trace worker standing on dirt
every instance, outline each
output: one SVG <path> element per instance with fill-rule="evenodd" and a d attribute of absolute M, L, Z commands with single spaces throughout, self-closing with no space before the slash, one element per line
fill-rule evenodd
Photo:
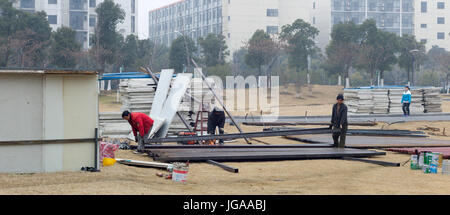
<path fill-rule="evenodd" d="M 347 113 L 347 106 L 343 103 L 344 101 L 344 97 L 341 93 L 337 97 L 337 103 L 333 105 L 332 112 L 332 117 L 331 122 L 330 129 L 332 129 L 332 135 L 334 142 L 334 147 L 343 148 L 345 147 L 345 143 L 346 133 L 348 128 Z"/>
<path fill-rule="evenodd" d="M 208 134 L 215 134 L 216 128 L 217 126 L 220 134 L 224 134 L 225 115 L 224 111 L 217 107 L 214 107 L 214 108 L 210 113 L 208 117 L 207 130 Z M 222 139 L 220 139 L 219 142 L 219 144 L 223 144 L 224 143 Z"/>
<path fill-rule="evenodd" d="M 402 97 L 401 104 L 402 102 L 402 109 L 405 117 L 410 115 L 410 109 L 409 109 L 411 101 L 411 94 L 409 86 L 405 86 L 404 91 Z"/>
<path fill-rule="evenodd" d="M 147 140 L 154 122 L 150 117 L 143 113 L 135 112 L 131 113 L 128 111 L 124 111 L 122 114 L 122 118 L 128 121 L 132 128 L 133 133 L 135 137 L 135 140 L 138 144 L 138 148 L 136 152 L 142 152 L 145 148 L 145 140 Z M 139 132 L 139 135 L 136 133 Z"/>

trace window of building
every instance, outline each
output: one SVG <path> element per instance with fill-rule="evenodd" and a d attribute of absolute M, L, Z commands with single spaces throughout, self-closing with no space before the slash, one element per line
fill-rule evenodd
<path fill-rule="evenodd" d="M 445 9 L 445 2 L 437 2 L 437 9 Z"/>
<path fill-rule="evenodd" d="M 33 0 L 21 0 L 20 3 L 20 7 L 23 8 L 35 8 L 35 1 Z"/>
<path fill-rule="evenodd" d="M 427 43 L 427 39 L 421 39 L 420 42 L 424 44 Z"/>
<path fill-rule="evenodd" d="M 278 34 L 278 26 L 267 26 L 267 29 L 266 30 L 268 34 Z"/>
<path fill-rule="evenodd" d="M 414 1 L 412 0 L 402 0 L 402 8 L 403 12 L 414 12 Z M 399 12 L 398 10 L 397 12 Z"/>
<path fill-rule="evenodd" d="M 69 23 L 70 27 L 76 30 L 85 30 L 84 27 L 84 21 L 86 18 L 86 13 L 84 12 L 70 12 L 69 21 Z"/>
<path fill-rule="evenodd" d="M 445 24 L 445 18 L 443 17 L 438 17 L 437 20 L 437 24 Z"/>
<path fill-rule="evenodd" d="M 230 4 L 230 1 L 232 0 L 228 0 L 228 4 Z"/>
<path fill-rule="evenodd" d="M 231 18 L 229 17 L 231 16 L 228 16 L 228 20 L 229 22 Z"/>
<path fill-rule="evenodd" d="M 230 32 L 229 34 L 228 32 L 228 38 L 232 37 L 231 36 Z"/>
<path fill-rule="evenodd" d="M 89 0 L 89 7 L 94 8 L 96 7 L 96 0 Z"/>
<path fill-rule="evenodd" d="M 316 2 L 313 2 L 313 9 L 317 8 L 316 7 Z"/>
<path fill-rule="evenodd" d="M 427 28 L 427 24 L 421 24 L 421 28 Z"/>
<path fill-rule="evenodd" d="M 371 11 L 376 11 L 377 9 L 377 2 L 373 0 L 369 0 L 368 5 L 368 10 Z"/>
<path fill-rule="evenodd" d="M 437 39 L 445 39 L 445 33 L 443 32 L 438 32 L 437 35 Z"/>
<path fill-rule="evenodd" d="M 89 21 L 89 26 L 91 27 L 95 27 L 96 25 L 96 17 L 94 16 L 90 16 Z"/>
<path fill-rule="evenodd" d="M 57 0 L 48 0 L 48 4 L 57 4 Z"/>
<path fill-rule="evenodd" d="M 313 18 L 313 23 L 314 25 L 316 20 L 314 16 Z"/>
<path fill-rule="evenodd" d="M 84 8 L 84 1 L 82 0 L 70 0 L 70 9 L 73 10 L 83 10 Z"/>
<path fill-rule="evenodd" d="M 427 11 L 427 2 L 423 2 L 422 0 L 421 5 L 421 11 L 422 13 L 426 13 Z"/>
<path fill-rule="evenodd" d="M 267 16 L 270 17 L 278 17 L 278 9 L 267 9 Z"/>
<path fill-rule="evenodd" d="M 49 24 L 57 24 L 57 15 L 48 15 L 48 20 Z"/>

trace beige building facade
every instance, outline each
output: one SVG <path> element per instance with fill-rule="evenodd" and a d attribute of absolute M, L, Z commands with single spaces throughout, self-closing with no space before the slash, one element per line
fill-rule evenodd
<path fill-rule="evenodd" d="M 209 33 L 218 34 L 222 34 L 225 38 L 231 53 L 243 47 L 256 30 L 260 29 L 265 31 L 274 36 L 280 33 L 283 25 L 290 24 L 299 18 L 311 23 L 311 18 L 309 9 L 311 0 L 298 1 L 288 0 L 183 0 L 154 10 L 149 12 L 149 37 L 152 41 L 170 46 L 171 42 L 179 36 L 189 36 L 195 41 L 200 37 L 206 37 Z"/>
<path fill-rule="evenodd" d="M 66 26 L 71 28 L 77 32 L 77 41 L 81 44 L 84 49 L 88 49 L 91 43 L 90 39 L 90 35 L 94 34 L 97 20 L 97 15 L 94 9 L 105 0 L 17 0 L 13 5 L 15 7 L 24 11 L 32 12 L 43 11 L 47 13 L 48 20 L 50 25 L 54 31 L 61 26 Z M 137 27 L 138 14 L 137 5 L 138 0 L 114 0 L 115 3 L 119 4 L 125 13 L 125 18 L 123 22 L 118 24 L 117 29 L 124 37 L 131 34 L 138 36 Z"/>
<path fill-rule="evenodd" d="M 450 51 L 450 1 L 446 0 L 418 0 L 416 2 L 415 15 L 416 13 L 415 33 L 416 39 L 421 41 L 425 43 L 427 50 L 431 49 L 434 45 L 444 48 L 448 51 Z"/>

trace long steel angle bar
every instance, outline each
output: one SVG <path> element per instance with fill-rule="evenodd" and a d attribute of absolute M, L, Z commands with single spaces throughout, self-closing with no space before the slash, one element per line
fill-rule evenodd
<path fill-rule="evenodd" d="M 209 155 L 207 154 L 203 155 L 199 154 L 194 156 L 190 155 L 184 156 L 168 156 L 154 157 L 155 160 L 168 162 L 171 161 L 183 161 L 187 160 L 192 161 L 204 161 L 208 160 L 223 161 L 242 161 L 275 160 L 308 159 L 322 159 L 331 158 L 354 157 L 368 157 L 380 155 L 385 155 L 385 152 L 366 151 L 362 151 L 348 152 L 342 151 L 340 152 L 331 150 L 329 151 L 320 151 L 308 153 L 266 153 L 236 154 L 230 153 L 219 155 Z"/>
<path fill-rule="evenodd" d="M 180 104 L 183 96 L 184 96 L 192 78 L 192 73 L 181 73 L 183 74 L 178 74 L 175 78 L 168 96 L 163 106 L 161 115 L 160 116 L 166 120 L 163 124 L 160 130 L 156 132 L 155 137 L 161 138 L 166 136 L 169 128 L 169 126 L 178 110 Z"/>
<path fill-rule="evenodd" d="M 212 160 L 207 160 L 207 163 L 217 166 L 229 172 L 236 173 L 240 172 L 239 171 L 238 168 L 236 168 L 226 165 L 222 163 L 217 162 Z"/>
<path fill-rule="evenodd" d="M 246 138 L 261 137 L 282 136 L 293 135 L 316 134 L 327 134 L 332 132 L 329 128 L 316 128 L 314 129 L 310 129 L 288 130 L 278 131 L 256 132 L 243 133 L 227 134 L 212 135 L 200 136 L 181 136 L 177 137 L 157 138 L 151 139 L 147 142 L 152 143 L 175 142 L 188 141 L 214 140 L 217 139 L 233 139 Z"/>

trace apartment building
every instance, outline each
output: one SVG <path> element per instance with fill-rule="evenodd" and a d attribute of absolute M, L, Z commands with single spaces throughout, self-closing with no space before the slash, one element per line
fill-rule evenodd
<path fill-rule="evenodd" d="M 95 28 L 97 19 L 97 15 L 95 11 L 97 5 L 103 2 L 103 0 L 18 0 L 13 4 L 15 7 L 28 12 L 45 11 L 47 14 L 49 23 L 53 30 L 55 30 L 63 25 L 72 28 L 77 32 L 76 37 L 78 42 L 82 45 L 84 49 L 88 49 L 91 43 L 89 35 L 91 35 L 95 32 Z M 117 29 L 122 35 L 126 36 L 132 34 L 137 35 L 137 0 L 114 0 L 115 3 L 119 4 L 126 14 L 124 22 L 118 24 Z"/>
<path fill-rule="evenodd" d="M 425 42 L 428 51 L 433 45 L 437 45 L 450 51 L 450 26 L 448 22 L 450 22 L 450 2 L 447 0 L 324 0 L 312 0 L 312 15 L 313 25 L 321 31 L 318 37 L 318 44 L 320 48 L 324 49 L 329 42 L 332 26 L 340 22 L 351 21 L 357 24 L 361 24 L 367 19 L 375 19 L 378 28 L 401 35 L 406 34 L 415 35 L 417 40 Z"/>
<path fill-rule="evenodd" d="M 320 31 L 316 41 L 318 45 L 323 51 L 330 40 L 330 35 L 333 25 L 340 22 L 351 21 L 357 24 L 361 24 L 368 19 L 376 20 L 377 28 L 400 35 L 406 34 L 415 35 L 417 39 L 426 42 L 427 50 L 435 44 L 450 51 L 450 2 L 446 0 L 244 0 L 182 0 L 156 9 L 149 12 L 149 37 L 152 41 L 170 46 L 171 42 L 179 36 L 188 36 L 196 41 L 199 37 L 203 37 L 210 33 L 221 34 L 225 37 L 229 48 L 232 52 L 237 50 L 243 46 L 257 29 L 262 29 L 275 37 L 280 32 L 283 25 L 290 24 L 296 19 L 300 18 L 310 23 Z"/>
<path fill-rule="evenodd" d="M 330 35 L 333 25 L 342 22 L 352 21 L 357 24 L 362 24 L 366 19 L 374 19 L 378 28 L 398 35 L 409 34 L 414 34 L 415 27 L 414 20 L 415 15 L 414 0 L 328 0 L 324 1 L 320 0 L 313 0 L 312 12 L 313 18 L 317 24 L 314 25 L 320 30 L 319 40 L 319 47 L 324 48 L 329 43 Z"/>
<path fill-rule="evenodd" d="M 200 37 L 206 37 L 209 33 L 218 34 L 222 34 L 225 38 L 231 53 L 243 47 L 257 29 L 262 29 L 275 37 L 280 32 L 283 25 L 290 24 L 295 20 L 300 18 L 306 21 L 310 22 L 309 3 L 311 0 L 304 0 L 302 1 L 294 0 L 195 0 L 183 0 L 149 11 L 149 37 L 152 41 L 170 46 L 173 40 L 180 36 L 188 36 L 196 41 Z"/>
<path fill-rule="evenodd" d="M 434 45 L 444 48 L 448 51 L 450 51 L 450 1 L 446 0 L 417 0 L 417 6 L 415 10 L 416 17 L 415 30 L 416 28 L 415 34 L 417 39 L 425 43 L 428 50 Z"/>

